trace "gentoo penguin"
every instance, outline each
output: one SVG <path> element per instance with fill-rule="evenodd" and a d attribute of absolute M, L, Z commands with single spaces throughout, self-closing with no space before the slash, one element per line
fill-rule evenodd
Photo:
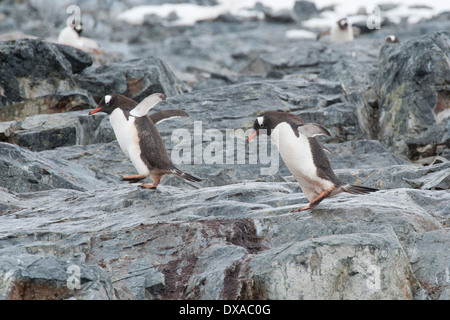
<path fill-rule="evenodd" d="M 122 150 L 130 159 L 139 174 L 123 177 L 122 180 L 132 182 L 136 182 L 150 176 L 155 182 L 151 185 L 142 183 L 141 187 L 151 189 L 156 189 L 163 175 L 170 174 L 175 174 L 189 181 L 203 181 L 199 178 L 195 177 L 176 168 L 173 164 L 167 152 L 161 136 L 154 124 L 170 118 L 177 117 L 189 117 L 185 111 L 175 109 L 158 112 L 148 117 L 147 112 L 157 104 L 165 99 L 164 94 L 156 93 L 147 97 L 139 104 L 133 100 L 119 94 L 106 95 L 100 102 L 97 108 L 89 113 L 91 115 L 101 111 L 110 115 L 110 121 L 119 144 Z"/>
<path fill-rule="evenodd" d="M 389 37 L 388 35 L 385 41 L 387 44 L 398 43 L 400 42 L 399 38 L 397 36 L 393 35 L 389 35 Z"/>
<path fill-rule="evenodd" d="M 321 125 L 313 123 L 306 123 L 297 115 L 279 111 L 267 111 L 258 116 L 254 123 L 254 132 L 247 141 L 251 141 L 255 136 L 259 134 L 261 129 L 266 129 L 267 134 L 276 145 L 287 167 L 299 184 L 304 194 L 310 202 L 308 206 L 294 210 L 294 212 L 312 209 L 324 199 L 335 195 L 339 193 L 344 192 L 355 194 L 363 194 L 377 191 L 378 189 L 352 185 L 341 182 L 335 174 L 325 153 L 323 147 L 315 137 L 320 135 L 331 136 L 330 132 Z"/>
<path fill-rule="evenodd" d="M 350 22 L 346 18 L 342 18 L 332 25 L 331 29 L 328 30 L 320 33 L 317 37 L 317 40 L 326 35 L 330 35 L 330 39 L 332 42 L 341 41 L 353 41 L 354 39 L 353 29 Z"/>
<path fill-rule="evenodd" d="M 83 37 L 81 35 L 83 29 L 81 20 L 79 22 L 73 25 L 69 25 L 64 28 L 60 32 L 58 36 L 58 43 L 75 47 L 84 51 L 96 51 L 100 50 L 98 43 L 94 40 L 89 38 Z"/>

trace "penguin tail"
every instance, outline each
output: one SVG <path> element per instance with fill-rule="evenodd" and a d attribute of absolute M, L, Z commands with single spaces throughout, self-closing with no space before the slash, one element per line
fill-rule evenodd
<path fill-rule="evenodd" d="M 347 184 L 341 186 L 342 191 L 352 194 L 365 194 L 374 192 L 379 191 L 379 189 L 361 186 Z"/>
<path fill-rule="evenodd" d="M 204 180 L 200 178 L 199 178 L 187 173 L 175 168 L 173 172 L 176 175 L 186 180 L 194 182 L 199 182 Z"/>

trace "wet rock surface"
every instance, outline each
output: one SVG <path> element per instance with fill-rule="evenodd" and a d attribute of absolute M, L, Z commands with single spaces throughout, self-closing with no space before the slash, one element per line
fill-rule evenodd
<path fill-rule="evenodd" d="M 130 8 L 127 2 L 109 7 L 80 1 L 89 36 L 103 41 L 103 49 L 123 55 L 123 60 L 98 67 L 84 51 L 38 39 L 0 42 L 0 268 L 0 299 L 450 299 L 449 267 L 450 185 L 448 94 L 449 33 L 439 31 L 447 22 L 441 15 L 434 25 L 432 20 L 422 21 L 407 31 L 399 25 L 401 44 L 384 45 L 385 33 L 397 30 L 393 24 L 345 43 L 286 38 L 285 31 L 303 26 L 305 19 L 320 16 L 321 10 L 308 1 L 298 1 L 291 10 L 279 12 L 267 7 L 254 7 L 260 18 L 227 14 L 189 26 L 172 25 L 176 18 L 147 16 L 141 26 L 107 18 Z M 330 149 L 329 160 L 342 181 L 381 189 L 367 196 L 341 195 L 325 200 L 310 212 L 291 212 L 309 202 L 279 156 L 262 161 L 261 148 L 245 142 L 256 115 L 268 110 L 285 110 L 327 127 L 333 136 L 320 139 Z M 195 184 L 173 176 L 165 176 L 156 190 L 145 190 L 119 179 L 136 171 L 119 147 L 106 114 L 87 115 L 103 96 L 114 91 L 139 101 L 157 90 L 168 96 L 150 112 L 173 108 L 185 109 L 190 116 L 157 124 L 172 160 L 180 155 L 179 144 L 183 138 L 190 155 L 176 167 L 205 179 Z M 22 26 L 25 33 L 36 34 L 37 24 L 15 16 L 30 6 L 39 8 L 39 1 L 22 4 L 4 1 L 0 5 L 9 15 L 0 18 L 1 32 Z M 54 38 L 67 17 L 61 15 L 37 36 Z M 36 20 L 56 15 L 59 4 L 46 12 L 32 11 Z M 200 5 L 216 5 L 215 1 L 196 1 Z M 257 163 L 249 163 L 254 155 L 259 155 Z M 267 175 L 260 169 L 276 168 Z"/>
<path fill-rule="evenodd" d="M 379 71 L 375 83 L 375 87 L 380 97 L 380 140 L 386 145 L 407 154 L 412 159 L 440 153 L 450 145 L 446 128 L 449 114 L 450 62 L 450 32 L 441 32 L 407 41 L 396 46 L 387 46 L 381 49 Z"/>
<path fill-rule="evenodd" d="M 90 68 L 83 71 L 77 78 L 79 86 L 89 91 L 98 102 L 105 96 L 105 92 L 122 94 L 137 101 L 141 101 L 146 97 L 154 93 L 163 93 L 167 96 L 172 96 L 187 91 L 185 84 L 178 80 L 170 68 L 164 62 L 159 59 L 151 57 L 146 58 L 113 63 L 103 66 Z"/>
<path fill-rule="evenodd" d="M 8 105 L 18 102 L 22 102 L 27 99 L 34 98 L 51 94 L 61 91 L 69 91 L 78 88 L 73 78 L 73 74 L 79 72 L 83 69 L 92 64 L 92 60 L 90 56 L 82 51 L 69 46 L 58 45 L 39 39 L 22 39 L 15 41 L 2 41 L 0 47 L 0 59 L 2 66 L 1 70 L 2 90 L 1 100 L 2 108 L 8 107 Z"/>

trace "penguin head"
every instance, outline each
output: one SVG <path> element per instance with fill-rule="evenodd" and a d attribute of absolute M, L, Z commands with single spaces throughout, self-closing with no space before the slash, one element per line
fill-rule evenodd
<path fill-rule="evenodd" d="M 260 134 L 261 130 L 264 130 L 267 135 L 271 136 L 272 131 L 276 126 L 282 122 L 291 122 L 302 121 L 299 117 L 289 113 L 282 111 L 266 111 L 260 115 L 255 119 L 253 127 L 254 133 L 249 137 L 248 141 L 250 141 L 256 136 Z"/>
<path fill-rule="evenodd" d="M 272 124 L 272 120 L 270 116 L 267 116 L 267 112 L 262 114 L 255 119 L 253 127 L 254 131 L 252 135 L 248 138 L 248 142 L 250 142 L 255 136 L 259 135 L 261 129 L 262 130 L 266 130 L 267 135 L 269 136 L 271 135 L 271 131 L 273 128 Z"/>
<path fill-rule="evenodd" d="M 80 37 L 83 29 L 83 28 L 81 20 L 80 22 L 73 27 L 76 32 L 77 32 Z"/>
<path fill-rule="evenodd" d="M 70 23 L 68 26 L 72 28 L 78 35 L 78 36 L 82 36 L 81 35 L 83 29 L 83 25 L 80 19 L 78 18 L 74 18 Z"/>
<path fill-rule="evenodd" d="M 344 31 L 348 30 L 349 24 L 347 19 L 345 18 L 343 18 L 337 21 L 337 26 L 338 24 L 339 29 Z"/>
<path fill-rule="evenodd" d="M 388 44 L 395 43 L 399 43 L 400 41 L 397 36 L 393 35 L 389 35 L 389 37 L 388 35 L 385 41 Z"/>
<path fill-rule="evenodd" d="M 112 95 L 105 95 L 105 96 L 100 102 L 97 108 L 90 112 L 89 115 L 92 115 L 98 112 L 103 112 L 109 114 L 110 114 L 119 106 L 118 101 L 119 99 L 120 101 L 120 95 L 114 94 Z"/>
<path fill-rule="evenodd" d="M 302 134 L 308 137 L 314 137 L 320 135 L 331 136 L 330 132 L 325 128 L 319 124 L 311 123 L 305 123 L 299 116 L 287 112 L 279 111 L 267 111 L 258 116 L 255 121 L 253 127 L 254 131 L 247 141 L 250 142 L 255 136 L 259 135 L 261 130 L 266 130 L 266 134 L 270 136 L 273 130 L 280 124 L 285 123 L 290 126 L 297 137 Z"/>

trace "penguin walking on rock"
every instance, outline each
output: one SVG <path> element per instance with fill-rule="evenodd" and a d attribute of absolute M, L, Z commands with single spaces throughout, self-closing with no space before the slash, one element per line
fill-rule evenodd
<path fill-rule="evenodd" d="M 323 32 L 319 33 L 316 39 L 318 40 L 323 37 L 327 35 L 330 35 L 330 39 L 332 42 L 345 41 L 353 41 L 354 39 L 353 27 L 347 18 L 343 18 L 339 20 L 334 24 L 333 24 L 331 28 Z"/>
<path fill-rule="evenodd" d="M 176 109 L 166 110 L 147 115 L 148 111 L 161 101 L 165 100 L 164 94 L 156 93 L 147 97 L 139 104 L 133 100 L 119 94 L 106 95 L 100 102 L 97 108 L 88 114 L 92 115 L 98 112 L 103 112 L 109 114 L 111 124 L 120 147 L 130 160 L 139 174 L 121 178 L 124 181 L 137 182 L 150 176 L 155 182 L 151 185 L 142 183 L 141 187 L 151 189 L 156 189 L 162 177 L 167 174 L 174 174 L 189 181 L 198 182 L 203 180 L 178 169 L 174 166 L 167 152 L 162 138 L 155 124 L 168 119 L 176 117 L 189 117 L 185 111 Z"/>
<path fill-rule="evenodd" d="M 254 123 L 254 133 L 248 138 L 249 143 L 256 136 L 260 134 L 260 130 L 265 129 L 267 134 L 276 145 L 284 162 L 289 170 L 297 181 L 306 197 L 310 202 L 308 206 L 294 210 L 294 212 L 312 209 L 320 203 L 324 199 L 343 192 L 354 194 L 364 194 L 378 191 L 378 189 L 353 185 L 341 182 L 332 169 L 329 161 L 325 153 L 324 148 L 315 137 L 320 135 L 331 136 L 330 132 L 321 125 L 313 123 L 305 123 L 299 116 L 285 112 L 277 111 L 267 111 L 258 116 Z"/>

